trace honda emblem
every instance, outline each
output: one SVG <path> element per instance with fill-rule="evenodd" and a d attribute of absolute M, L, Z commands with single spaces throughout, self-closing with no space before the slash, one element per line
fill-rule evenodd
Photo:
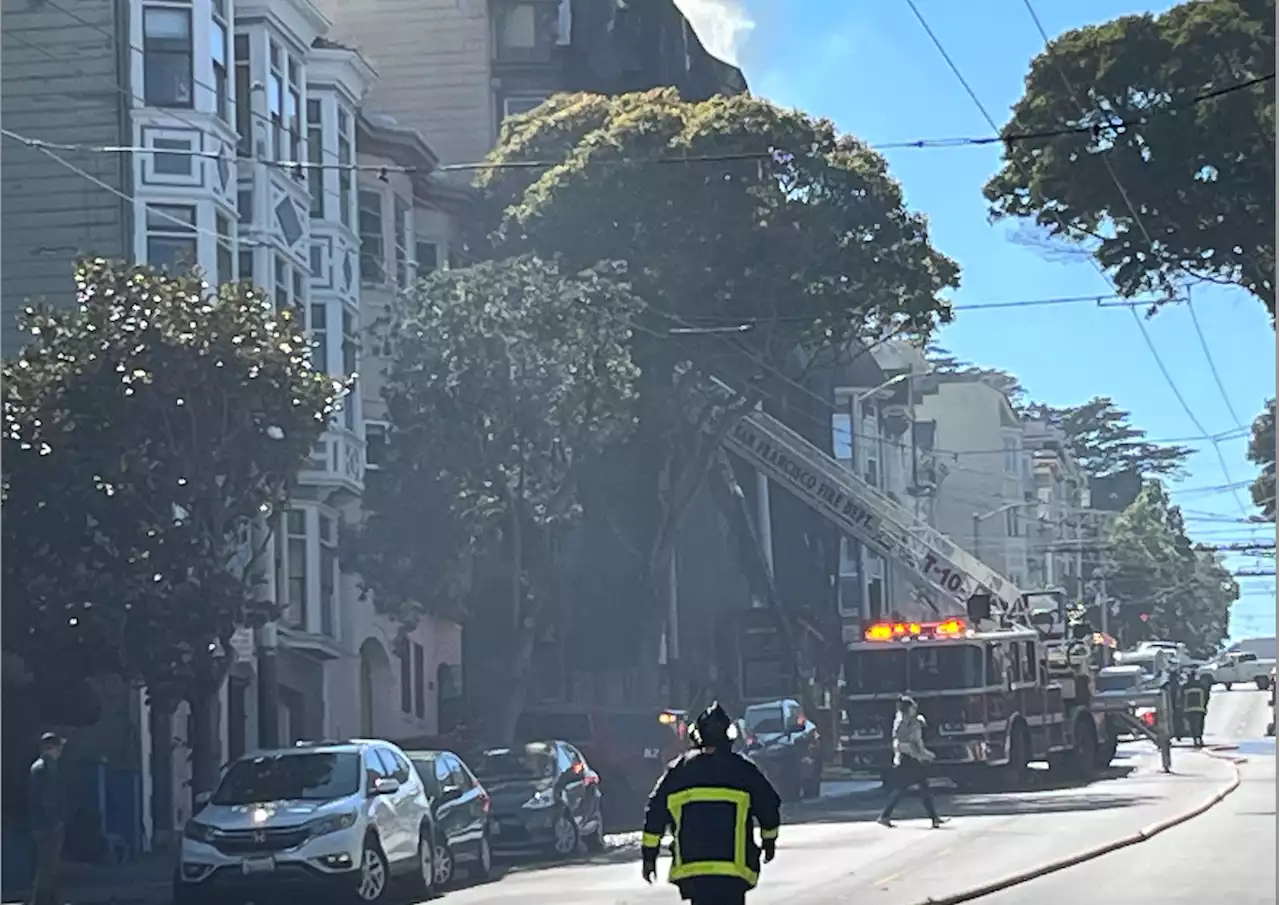
<path fill-rule="evenodd" d="M 254 832 L 253 837 L 255 843 L 262 844 L 267 841 L 268 835 L 265 830 L 258 830 Z"/>

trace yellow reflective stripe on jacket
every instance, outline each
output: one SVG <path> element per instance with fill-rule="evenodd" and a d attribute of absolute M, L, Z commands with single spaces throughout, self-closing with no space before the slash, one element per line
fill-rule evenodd
<path fill-rule="evenodd" d="M 1206 708 L 1206 697 L 1203 689 L 1193 687 L 1183 690 L 1183 709 L 1188 712 L 1203 712 Z"/>
<path fill-rule="evenodd" d="M 767 829 L 761 829 L 761 840 L 773 840 L 778 838 L 779 832 L 779 828 Z"/>
<path fill-rule="evenodd" d="M 660 848 L 662 838 L 660 834 L 646 833 L 642 833 L 642 848 Z"/>
<path fill-rule="evenodd" d="M 745 866 L 722 861 L 702 861 L 672 866 L 668 878 L 673 883 L 698 877 L 716 876 L 737 877 L 754 887 L 758 881 L 758 873 Z"/>
<path fill-rule="evenodd" d="M 758 881 L 758 873 L 748 868 L 746 860 L 750 813 L 750 793 L 732 788 L 707 786 L 683 790 L 669 795 L 668 807 L 674 826 L 673 862 L 668 877 L 670 883 L 702 876 L 728 876 L 741 878 L 753 887 Z M 683 808 L 688 805 L 699 803 L 729 803 L 735 806 L 733 861 L 703 861 L 684 863 L 678 844 Z"/>

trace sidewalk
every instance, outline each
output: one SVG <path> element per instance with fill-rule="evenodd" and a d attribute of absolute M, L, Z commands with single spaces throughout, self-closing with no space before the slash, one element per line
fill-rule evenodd
<path fill-rule="evenodd" d="M 62 899 L 70 905 L 166 905 L 170 902 L 174 859 L 171 853 L 147 856 L 119 865 L 96 865 L 71 862 L 64 863 L 61 878 Z M 4 905 L 25 902 L 27 890 L 18 890 L 7 894 Z"/>

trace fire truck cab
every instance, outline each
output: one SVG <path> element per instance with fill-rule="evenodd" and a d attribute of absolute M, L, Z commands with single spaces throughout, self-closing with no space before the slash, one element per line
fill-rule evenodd
<path fill-rule="evenodd" d="M 927 623 L 876 623 L 865 629 L 863 641 L 847 645 L 844 666 L 842 762 L 849 770 L 882 774 L 892 765 L 892 730 L 897 698 L 906 693 L 915 698 L 926 721 L 926 745 L 934 752 L 936 772 L 964 786 L 999 778 L 1000 784 L 1016 787 L 1026 782 L 1030 763 L 1048 760 L 1052 768 L 1083 776 L 1091 775 L 1099 760 L 1099 721 L 1090 711 L 1087 701 L 1072 701 L 1074 691 L 1053 676 L 1058 645 L 1048 644 L 1034 628 L 973 628 L 966 619 L 956 618 Z"/>

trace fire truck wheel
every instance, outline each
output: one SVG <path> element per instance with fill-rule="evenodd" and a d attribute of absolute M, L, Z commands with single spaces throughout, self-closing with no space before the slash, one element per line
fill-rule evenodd
<path fill-rule="evenodd" d="M 1113 735 L 1107 740 L 1099 744 L 1097 748 L 1097 759 L 1094 767 L 1099 770 L 1104 770 L 1109 768 L 1117 753 L 1118 745 L 1118 739 Z M 1109 727 L 1113 732 L 1115 727 Z"/>
<path fill-rule="evenodd" d="M 1030 780 L 1030 737 L 1025 723 L 1018 721 L 1012 726 L 1009 745 L 1009 761 L 1001 771 L 1002 786 L 1008 791 L 1018 791 L 1026 788 Z"/>
<path fill-rule="evenodd" d="M 1077 715 L 1074 730 L 1075 744 L 1070 757 L 1070 769 L 1075 778 L 1086 779 L 1091 777 L 1095 768 L 1098 746 L 1097 729 L 1089 712 L 1082 712 Z"/>

